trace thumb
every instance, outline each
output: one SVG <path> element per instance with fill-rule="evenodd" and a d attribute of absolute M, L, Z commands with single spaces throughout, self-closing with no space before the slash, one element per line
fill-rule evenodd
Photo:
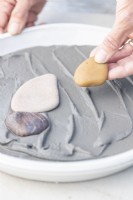
<path fill-rule="evenodd" d="M 96 62 L 100 63 L 104 63 L 108 61 L 119 49 L 124 43 L 128 38 L 129 32 L 130 31 L 123 29 L 125 28 L 119 28 L 119 26 L 117 26 L 112 29 L 112 30 L 106 37 L 102 43 L 97 50 L 95 54 L 95 58 Z"/>
<path fill-rule="evenodd" d="M 27 1 L 29 0 L 24 0 L 22 1 L 17 1 L 16 5 L 13 11 L 12 12 L 11 16 L 9 21 L 8 28 L 7 28 L 9 33 L 13 35 L 19 34 L 25 26 L 28 18 L 29 13 L 29 9 L 33 6 Z"/>

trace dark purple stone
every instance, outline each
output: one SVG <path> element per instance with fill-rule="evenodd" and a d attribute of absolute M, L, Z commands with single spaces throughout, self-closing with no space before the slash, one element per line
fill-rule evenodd
<path fill-rule="evenodd" d="M 47 118 L 43 115 L 39 113 L 21 112 L 14 112 L 10 114 L 9 114 L 6 119 L 5 122 L 6 125 L 9 130 L 13 133 L 19 136 L 28 136 L 32 135 L 39 134 L 44 131 L 44 130 L 48 128 L 49 124 L 49 122 Z"/>

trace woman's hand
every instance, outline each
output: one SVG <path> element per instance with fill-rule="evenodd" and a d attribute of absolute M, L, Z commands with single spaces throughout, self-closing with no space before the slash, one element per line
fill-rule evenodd
<path fill-rule="evenodd" d="M 18 34 L 22 31 L 24 27 L 26 27 L 33 26 L 35 21 L 37 20 L 37 16 L 42 9 L 46 1 L 47 0 L 0 0 L 0 33 L 8 32 L 13 35 Z"/>
<path fill-rule="evenodd" d="M 100 63 L 103 63 L 108 62 L 109 64 L 109 73 L 108 78 L 111 79 L 126 77 L 126 76 L 133 75 L 133 48 L 130 44 L 126 44 L 123 49 L 119 50 L 122 45 L 130 38 L 133 38 L 133 0 L 115 0 L 117 1 L 116 14 L 116 19 L 113 27 L 111 31 L 108 35 L 104 40 L 102 44 L 91 52 L 90 56 L 94 56 L 96 61 Z"/>
<path fill-rule="evenodd" d="M 132 75 L 133 75 L 133 46 L 129 43 L 125 45 L 124 46 L 121 50 L 120 50 L 108 61 L 109 65 L 109 69 L 108 78 L 109 80 L 121 78 L 126 77 Z"/>

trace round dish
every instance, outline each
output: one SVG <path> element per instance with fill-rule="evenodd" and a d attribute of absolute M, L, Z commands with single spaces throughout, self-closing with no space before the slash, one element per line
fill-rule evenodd
<path fill-rule="evenodd" d="M 10 156 L 0 153 L 0 170 L 9 174 L 24 178 L 35 180 L 57 182 L 68 182 L 88 180 L 101 177 L 112 174 L 132 166 L 133 162 L 133 150 L 131 150 L 126 152 L 112 156 L 104 158 L 90 160 L 86 161 L 66 162 L 37 161 L 19 158 Z M 14 37 L 10 36 L 9 34 L 5 34 L 0 37 L 1 48 L 0 49 L 0 56 L 22 49 L 29 47 L 39 46 L 62 45 L 98 45 L 109 31 L 109 29 L 98 27 L 86 25 L 72 24 L 55 24 L 53 25 L 47 25 L 30 28 L 24 31 L 21 35 Z"/>

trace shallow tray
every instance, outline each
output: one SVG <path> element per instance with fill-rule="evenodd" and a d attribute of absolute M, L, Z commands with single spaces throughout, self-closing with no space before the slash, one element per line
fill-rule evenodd
<path fill-rule="evenodd" d="M 133 150 L 131 150 L 126 152 L 112 156 L 104 158 L 97 159 L 85 161 L 67 162 L 62 162 L 40 161 L 36 161 L 13 157 L 0 153 L 0 170 L 9 174 L 20 177 L 35 180 L 57 182 L 68 182 L 88 180 L 105 176 L 118 172 L 127 168 L 133 165 Z M 26 29 L 21 35 L 13 37 L 7 34 L 0 36 L 0 56 L 22 49 L 29 47 L 41 46 L 60 45 L 96 45 L 100 44 L 103 39 L 109 31 L 109 29 L 98 27 L 86 25 L 72 24 L 55 24 L 53 25 L 48 25 L 31 28 Z"/>

